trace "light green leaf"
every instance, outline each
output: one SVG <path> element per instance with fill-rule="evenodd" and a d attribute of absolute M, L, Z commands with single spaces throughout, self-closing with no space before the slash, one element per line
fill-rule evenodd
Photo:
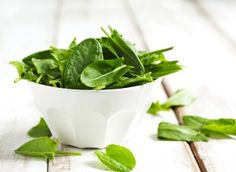
<path fill-rule="evenodd" d="M 203 134 L 199 131 L 195 130 L 190 126 L 181 126 L 165 122 L 161 122 L 159 125 L 158 129 L 157 136 L 159 139 L 171 140 L 180 141 L 189 141 L 187 142 L 196 141 L 208 141 L 208 138 Z"/>
<path fill-rule="evenodd" d="M 48 127 L 44 119 L 42 118 L 40 118 L 40 120 L 38 124 L 30 129 L 28 132 L 28 135 L 32 137 L 41 137 L 46 136 L 50 137 L 52 135 L 51 132 Z"/>
<path fill-rule="evenodd" d="M 95 152 L 100 161 L 105 165 L 111 169 L 115 171 L 122 172 L 128 172 L 132 170 L 135 166 L 136 165 L 136 161 L 134 156 L 130 150 L 122 146 L 111 144 L 106 149 L 106 153 L 100 152 L 102 151 L 97 151 Z"/>

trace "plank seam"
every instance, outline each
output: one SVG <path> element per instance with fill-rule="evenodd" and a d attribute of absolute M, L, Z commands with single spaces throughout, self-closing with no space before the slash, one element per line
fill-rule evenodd
<path fill-rule="evenodd" d="M 127 0 L 123 0 L 125 7 L 129 17 L 130 18 L 132 23 L 136 29 L 137 32 L 140 36 L 141 40 L 143 44 L 143 47 L 147 50 L 149 49 L 147 43 L 147 42 L 139 24 L 136 18 L 132 8 L 128 1 Z M 198 152 L 196 147 L 194 143 L 192 141 L 191 143 L 187 142 L 187 143 L 189 146 L 193 156 L 201 172 L 207 172 L 207 169 Z M 183 123 L 182 122 L 181 114 L 183 114 L 181 109 L 177 108 L 173 110 L 179 124 Z M 162 85 L 166 95 L 169 97 L 170 97 L 172 93 L 171 93 L 167 84 L 163 79 L 162 84 Z"/>
<path fill-rule="evenodd" d="M 194 5 L 194 6 L 197 10 L 200 15 L 203 16 L 204 20 L 206 20 L 218 34 L 226 40 L 226 42 L 228 42 L 230 46 L 232 46 L 235 50 L 236 48 L 236 41 L 233 39 L 231 37 L 218 23 L 210 13 L 210 12 L 207 11 L 199 0 L 195 0 L 197 1 L 191 1 Z"/>

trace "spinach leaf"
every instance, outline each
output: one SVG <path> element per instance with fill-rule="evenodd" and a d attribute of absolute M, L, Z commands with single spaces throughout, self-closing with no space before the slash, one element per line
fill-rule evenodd
<path fill-rule="evenodd" d="M 155 102 L 153 102 L 147 112 L 150 114 L 155 115 L 153 116 L 158 115 L 156 114 L 160 111 L 165 111 L 170 110 L 170 107 L 165 105 L 166 104 L 162 104 L 158 101 L 154 103 Z"/>
<path fill-rule="evenodd" d="M 101 45 L 103 50 L 103 54 L 104 58 L 110 59 L 119 58 L 119 56 L 116 52 L 115 48 L 113 47 L 115 46 L 111 39 L 110 39 L 106 37 L 101 37 L 103 38 L 98 39 Z"/>
<path fill-rule="evenodd" d="M 173 49 L 175 47 L 167 47 L 169 48 L 165 48 L 153 51 L 149 52 L 150 51 L 145 51 L 140 53 L 139 56 L 141 59 L 147 57 L 147 56 L 158 55 L 162 53 Z"/>
<path fill-rule="evenodd" d="M 74 156 L 81 155 L 81 153 L 79 152 L 73 152 L 61 151 L 57 150 L 58 145 L 58 141 L 54 139 L 52 139 L 48 137 L 40 137 L 29 141 L 25 143 L 17 149 L 16 148 L 15 153 L 20 154 L 26 156 L 34 157 L 45 158 L 50 159 L 50 160 L 54 158 L 54 156 Z"/>
<path fill-rule="evenodd" d="M 22 59 L 23 62 L 27 65 L 31 67 L 33 67 L 33 63 L 32 61 L 33 57 L 35 59 L 53 59 L 53 55 L 52 57 L 51 52 L 50 50 L 43 50 L 45 51 L 40 51 L 32 54 Z"/>
<path fill-rule="evenodd" d="M 18 79 L 17 77 L 14 81 L 15 83 L 22 79 L 22 76 L 25 72 L 25 65 L 23 63 L 16 61 L 11 61 L 10 64 L 14 66 L 16 69 L 18 73 Z"/>
<path fill-rule="evenodd" d="M 144 56 L 141 56 L 140 59 L 143 65 L 146 67 L 146 66 L 158 64 L 158 63 L 167 61 L 165 57 L 162 53 L 158 53 L 160 54 L 150 54 L 150 55 L 148 54 Z"/>
<path fill-rule="evenodd" d="M 74 50 L 71 56 L 69 57 L 64 69 L 64 83 L 66 88 L 75 88 L 73 89 L 79 88 L 81 87 L 80 76 L 81 72 L 83 71 L 85 67 L 91 63 L 101 60 L 103 60 L 102 52 L 102 48 L 98 41 L 95 39 L 91 38 L 83 41 L 75 47 L 74 46 Z"/>
<path fill-rule="evenodd" d="M 202 130 L 200 131 L 209 137 L 218 138 L 227 138 L 231 137 L 228 135 L 236 135 L 236 120 L 234 119 L 227 118 L 213 119 L 209 119 L 198 116 L 184 116 L 183 119 L 184 124 L 190 126 L 194 127 L 195 129 Z"/>
<path fill-rule="evenodd" d="M 107 87 L 107 88 L 111 89 L 118 88 L 122 88 L 130 86 L 140 85 L 145 83 L 152 82 L 153 80 L 151 74 L 152 73 L 144 73 L 146 74 L 135 76 L 137 77 L 130 78 L 126 77 L 122 77 L 117 81 L 113 84 Z"/>
<path fill-rule="evenodd" d="M 14 151 L 18 154 L 21 154 L 26 156 L 39 157 L 44 158 L 53 159 L 55 155 L 55 150 L 57 149 L 58 143 L 56 140 L 51 139 L 48 137 L 42 137 L 40 138 L 34 139 L 27 142 L 21 146 L 17 149 Z"/>
<path fill-rule="evenodd" d="M 40 118 L 40 120 L 38 124 L 30 129 L 28 132 L 28 135 L 32 137 L 41 137 L 46 136 L 50 137 L 52 135 L 51 132 L 48 127 L 44 119 L 42 118 Z"/>
<path fill-rule="evenodd" d="M 126 64 L 134 67 L 131 71 L 132 73 L 137 74 L 143 74 L 145 71 L 145 69 L 138 57 L 134 48 L 130 43 L 123 38 L 122 37 L 118 32 L 110 27 L 109 27 L 111 34 L 109 34 L 102 28 L 103 31 L 113 43 L 114 44 L 114 48 L 112 49 L 115 49 L 117 54 L 120 56 L 118 57 L 124 57 L 125 61 Z"/>
<path fill-rule="evenodd" d="M 178 63 L 178 61 L 164 61 L 160 63 L 155 65 L 150 65 L 145 68 L 146 70 L 146 72 L 152 72 L 152 76 L 154 80 L 155 79 L 159 78 L 163 76 L 170 75 L 168 74 L 174 73 L 178 71 L 182 70 L 182 67 L 176 63 Z"/>
<path fill-rule="evenodd" d="M 147 112 L 153 115 L 156 115 L 159 111 L 163 111 L 170 110 L 171 106 L 172 107 L 186 106 L 192 103 L 196 98 L 194 97 L 189 89 L 179 89 L 169 98 L 168 98 L 166 102 L 162 104 L 158 101 L 152 104 Z"/>
<path fill-rule="evenodd" d="M 101 151 L 97 151 L 95 152 L 99 160 L 105 165 L 111 169 L 115 171 L 124 172 L 128 172 L 132 170 L 135 166 L 136 165 L 136 161 L 134 156 L 130 150 L 122 146 L 111 144 L 106 148 L 106 152 L 104 153 Z"/>
<path fill-rule="evenodd" d="M 122 76 L 129 71 L 132 67 L 128 66 L 123 64 L 123 59 L 119 58 L 121 59 L 109 60 L 98 61 L 93 63 L 87 66 L 83 71 L 81 75 L 81 80 L 84 85 L 95 88 L 104 87 L 113 83 L 119 79 Z"/>
<path fill-rule="evenodd" d="M 165 122 L 162 122 L 159 124 L 157 137 L 160 139 L 170 140 L 183 141 L 189 141 L 187 142 L 196 141 L 208 141 L 208 138 L 203 134 L 201 132 L 194 129 L 190 126 L 181 126 Z"/>

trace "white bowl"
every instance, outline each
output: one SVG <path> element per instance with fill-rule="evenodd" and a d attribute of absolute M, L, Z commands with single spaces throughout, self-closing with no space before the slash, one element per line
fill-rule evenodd
<path fill-rule="evenodd" d="M 160 84 L 160 80 L 155 81 L 144 85 L 118 89 L 102 90 L 98 91 L 94 90 L 81 90 L 57 88 L 34 83 L 32 82 L 28 82 L 35 102 L 46 121 L 54 137 L 58 138 L 61 143 L 74 146 L 81 148 L 103 148 L 112 143 L 117 144 L 122 144 L 122 142 L 128 138 L 134 129 L 145 114 L 153 100 L 154 100 L 158 85 Z"/>

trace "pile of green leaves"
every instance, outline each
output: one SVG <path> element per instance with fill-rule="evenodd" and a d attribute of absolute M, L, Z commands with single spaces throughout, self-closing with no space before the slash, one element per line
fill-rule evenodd
<path fill-rule="evenodd" d="M 115 30 L 110 27 L 109 28 L 110 33 L 102 29 L 106 36 L 97 39 L 93 38 L 89 38 L 84 40 L 78 44 L 75 38 L 71 43 L 67 49 L 63 49 L 52 47 L 48 50 L 40 51 L 23 58 L 22 61 L 13 61 L 9 62 L 16 67 L 19 77 L 14 81 L 16 82 L 23 79 L 46 85 L 63 88 L 80 89 L 108 89 L 121 88 L 145 84 L 161 77 L 181 70 L 181 66 L 177 64 L 177 61 L 168 61 L 165 57 L 163 53 L 172 49 L 172 47 L 164 49 L 149 52 L 147 51 L 137 51 L 134 45 L 127 41 Z"/>
<path fill-rule="evenodd" d="M 236 136 L 236 119 L 227 118 L 213 119 L 209 119 L 198 116 L 194 116 L 186 115 L 187 116 L 183 116 L 183 125 L 177 125 L 165 122 L 161 122 L 159 125 L 158 129 L 157 136 L 159 139 L 171 140 L 182 141 L 208 141 L 208 138 L 217 138 L 215 139 L 231 138 L 231 136 Z"/>

